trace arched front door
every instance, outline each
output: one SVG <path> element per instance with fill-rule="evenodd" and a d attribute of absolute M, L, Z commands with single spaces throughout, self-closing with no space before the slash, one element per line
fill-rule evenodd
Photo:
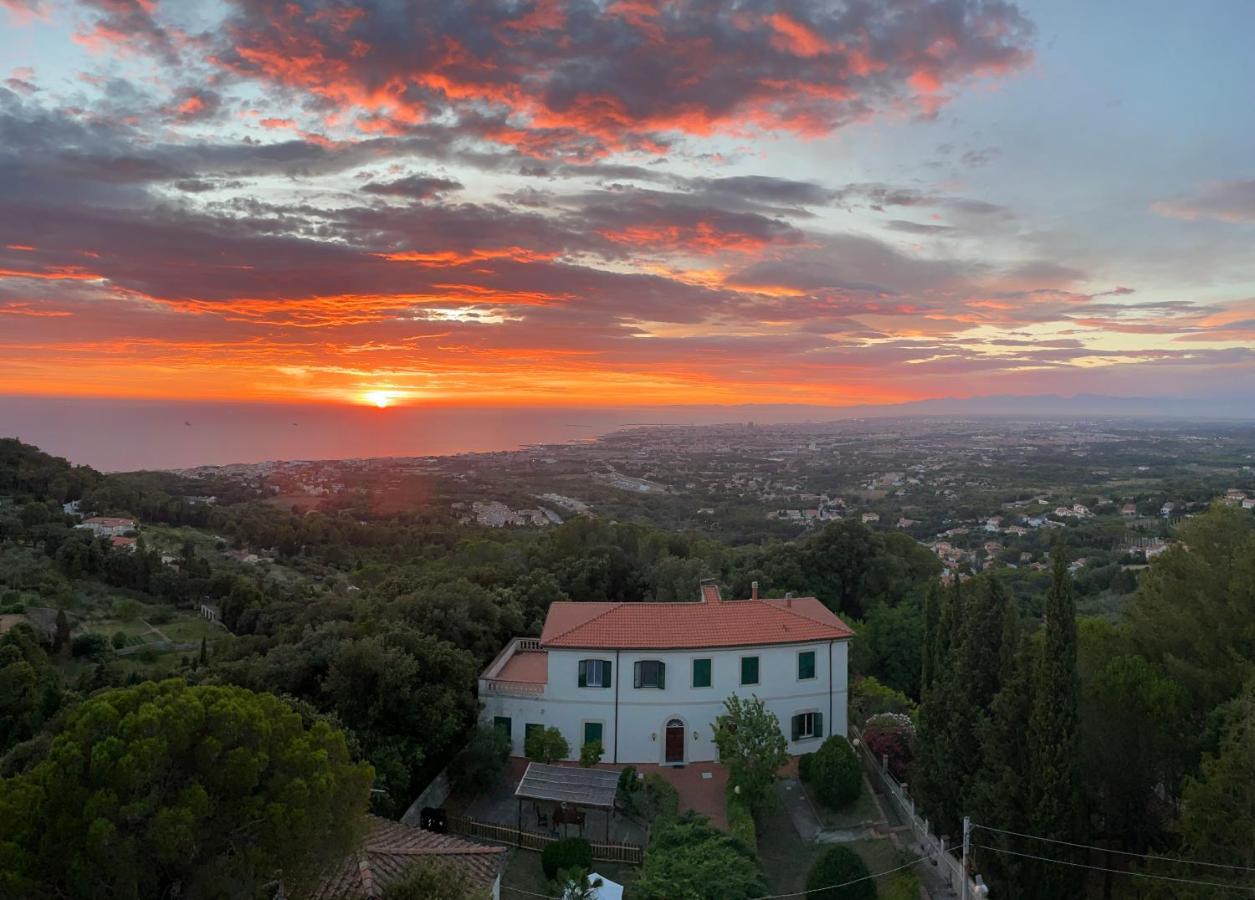
<path fill-rule="evenodd" d="M 681 720 L 673 718 L 667 722 L 665 730 L 665 754 L 664 759 L 666 763 L 684 763 L 685 725 Z"/>

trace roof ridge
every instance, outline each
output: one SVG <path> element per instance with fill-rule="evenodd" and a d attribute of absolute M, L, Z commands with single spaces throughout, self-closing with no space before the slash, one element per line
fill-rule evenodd
<path fill-rule="evenodd" d="M 801 619 L 823 625 L 829 625 L 830 623 L 825 622 L 818 618 L 808 615 L 789 605 L 781 603 L 780 598 L 772 598 L 771 604 L 774 608 L 779 609 Z M 825 611 L 831 612 L 818 598 L 813 595 L 809 595 L 804 597 L 782 598 L 785 600 L 813 600 L 821 604 Z M 835 613 L 831 614 L 836 617 Z"/>
<path fill-rule="evenodd" d="M 480 845 L 471 845 L 456 847 L 442 846 L 412 847 L 380 845 L 373 845 L 367 848 L 366 853 L 371 854 L 410 855 L 420 856 L 431 855 L 451 856 L 458 855 L 488 855 L 506 852 L 507 847 Z"/>
<path fill-rule="evenodd" d="M 604 617 L 623 605 L 627 601 L 567 601 L 572 603 L 591 602 L 606 602 L 609 604 L 607 608 L 601 612 L 572 626 L 566 630 L 550 637 L 548 642 L 561 639 L 575 630 L 582 628 Z"/>

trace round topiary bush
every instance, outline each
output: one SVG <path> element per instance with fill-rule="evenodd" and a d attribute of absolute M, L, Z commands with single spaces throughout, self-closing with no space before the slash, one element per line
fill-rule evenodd
<path fill-rule="evenodd" d="M 547 845 L 542 853 L 541 862 L 546 877 L 551 880 L 555 879 L 560 871 L 574 868 L 583 869 L 590 869 L 592 864 L 592 852 L 590 843 L 582 838 L 566 838 Z"/>
<path fill-rule="evenodd" d="M 807 880 L 808 900 L 877 900 L 877 891 L 874 880 L 868 877 L 870 873 L 865 863 L 855 852 L 842 845 L 833 845 L 820 856 L 810 870 Z"/>
<path fill-rule="evenodd" d="M 862 766 L 857 754 L 846 738 L 839 735 L 833 735 L 827 739 L 815 754 L 808 767 L 810 776 L 809 780 L 819 800 L 831 809 L 839 809 L 857 800 L 862 790 Z"/>

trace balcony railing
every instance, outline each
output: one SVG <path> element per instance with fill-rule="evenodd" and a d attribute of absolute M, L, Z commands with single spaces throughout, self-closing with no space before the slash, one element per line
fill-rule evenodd
<path fill-rule="evenodd" d="M 525 696 L 539 696 L 543 694 L 546 686 L 544 683 L 525 682 L 500 679 L 484 679 L 485 690 L 489 693 Z"/>

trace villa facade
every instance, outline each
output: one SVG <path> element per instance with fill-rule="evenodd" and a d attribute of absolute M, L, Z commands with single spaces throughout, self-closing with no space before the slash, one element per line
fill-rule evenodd
<path fill-rule="evenodd" d="M 848 643 L 854 632 L 814 597 L 763 599 L 756 594 L 747 600 L 723 600 L 716 585 L 707 583 L 696 602 L 559 602 L 552 604 L 540 638 L 515 638 L 490 664 L 479 679 L 479 696 L 484 705 L 482 721 L 509 734 L 513 755 L 523 756 L 525 736 L 533 728 L 556 727 L 564 734 L 574 760 L 585 742 L 600 740 L 604 748 L 603 762 L 625 764 L 680 764 L 717 760 L 712 728 L 729 695 L 758 696 L 781 722 L 790 755 L 814 751 L 827 735 L 847 731 Z"/>

